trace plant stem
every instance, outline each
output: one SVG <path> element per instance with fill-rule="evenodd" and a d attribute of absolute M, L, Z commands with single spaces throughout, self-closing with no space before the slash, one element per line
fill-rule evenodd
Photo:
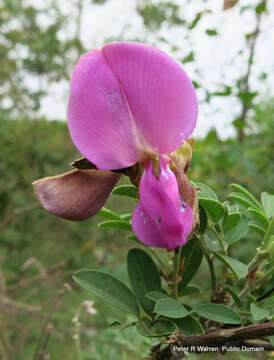
<path fill-rule="evenodd" d="M 3 357 L 3 360 L 9 360 L 11 358 L 10 355 L 10 348 L 6 338 L 5 337 L 4 330 L 1 326 L 0 329 L 0 356 L 2 353 Z"/>
<path fill-rule="evenodd" d="M 217 281 L 216 276 L 213 259 L 212 258 L 204 242 L 204 237 L 205 236 L 201 235 L 200 240 L 201 245 L 208 264 L 211 277 L 211 285 L 212 289 L 211 298 L 213 298 L 216 291 L 217 285 Z"/>
<path fill-rule="evenodd" d="M 244 287 L 240 293 L 239 296 L 239 297 L 242 301 L 245 296 L 246 296 L 250 289 L 250 282 L 248 278 L 247 282 L 246 282 Z M 233 301 L 231 305 L 235 304 L 234 303 L 234 301 Z"/>
<path fill-rule="evenodd" d="M 52 326 L 51 323 L 53 314 L 61 303 L 62 300 L 66 293 L 71 290 L 71 288 L 69 284 L 65 283 L 63 287 L 59 290 L 57 294 L 52 300 L 49 311 L 42 329 L 41 333 L 35 354 L 33 360 L 40 360 L 44 358 L 44 353 L 48 343 L 50 334 L 52 330 Z"/>
<path fill-rule="evenodd" d="M 212 230 L 216 236 L 217 239 L 221 248 L 222 253 L 225 254 L 227 253 L 227 251 L 224 244 L 223 239 L 223 234 L 221 234 L 214 228 L 216 227 L 212 227 Z"/>
<path fill-rule="evenodd" d="M 250 262 L 247 266 L 248 266 L 248 271 L 250 272 L 254 270 L 254 269 L 259 263 L 261 259 L 260 255 L 257 254 Z"/>
<path fill-rule="evenodd" d="M 76 329 L 75 340 L 76 344 L 77 358 L 78 360 L 82 360 L 83 359 L 82 356 L 81 342 L 80 335 L 80 331 L 81 325 L 79 321 L 76 325 Z"/>
<path fill-rule="evenodd" d="M 274 347 L 270 342 L 263 340 L 266 336 L 274 336 L 274 322 L 264 322 L 266 323 L 255 324 L 246 326 L 227 329 L 219 329 L 215 331 L 210 331 L 203 335 L 191 335 L 187 336 L 183 334 L 176 334 L 174 341 L 170 342 L 167 347 L 160 348 L 160 344 L 152 348 L 151 347 L 152 358 L 158 360 L 170 360 L 174 359 L 174 354 L 173 350 L 174 344 L 183 345 L 184 347 L 195 346 L 196 348 L 195 352 L 199 353 L 204 352 L 208 352 L 207 347 L 213 347 L 219 352 L 223 352 L 222 346 L 238 346 L 257 347 L 262 346 L 266 350 L 274 351 Z M 176 357 L 176 359 L 185 357 L 183 352 Z M 204 346 L 205 350 L 199 350 L 198 346 Z"/>
<path fill-rule="evenodd" d="M 260 278 L 255 280 L 254 283 L 255 288 L 258 285 L 263 281 L 266 280 L 266 279 L 274 274 L 274 267 L 272 267 L 263 275 L 264 276 Z"/>
<path fill-rule="evenodd" d="M 259 285 L 266 279 L 274 273 L 274 269 L 272 266 L 264 275 L 263 277 L 256 280 L 252 283 L 248 280 L 239 295 L 240 299 L 243 299 L 251 288 L 253 289 L 257 287 Z"/>
<path fill-rule="evenodd" d="M 173 295 L 176 300 L 178 297 L 178 278 L 180 266 L 181 255 L 182 247 L 178 248 L 177 247 L 174 251 L 174 258 L 173 263 L 174 261 L 173 276 L 173 280 L 174 284 L 173 289 Z"/>

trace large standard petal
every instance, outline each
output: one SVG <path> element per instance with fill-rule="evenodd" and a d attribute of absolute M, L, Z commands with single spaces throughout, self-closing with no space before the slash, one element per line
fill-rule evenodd
<path fill-rule="evenodd" d="M 197 100 L 194 88 L 189 78 L 179 64 L 166 54 L 150 46 L 134 43 L 112 43 L 99 50 L 92 51 L 83 56 L 76 65 L 72 78 L 70 96 L 68 108 L 68 124 L 72 138 L 80 153 L 102 170 L 111 170 L 128 167 L 137 162 L 158 154 L 173 152 L 191 133 L 196 124 L 197 114 Z"/>
<path fill-rule="evenodd" d="M 181 201 L 175 176 L 168 167 L 169 160 L 162 158 L 160 161 L 159 176 L 157 180 L 153 170 L 153 166 L 150 160 L 146 165 L 146 169 L 141 179 L 140 186 L 140 201 L 133 213 L 132 220 L 133 231 L 140 240 L 147 245 L 155 247 L 165 248 L 171 250 L 183 245 L 186 241 L 189 234 L 192 228 L 193 218 L 191 207 Z"/>
<path fill-rule="evenodd" d="M 198 109 L 196 93 L 191 81 L 181 66 L 169 56 L 163 52 L 150 46 L 137 43 L 126 43 L 112 43 L 103 47 L 102 51 L 109 65 L 119 80 L 124 91 L 133 117 L 138 131 L 138 147 L 146 151 L 147 143 L 157 153 L 161 154 L 170 153 L 179 147 L 191 134 L 196 124 Z"/>
<path fill-rule="evenodd" d="M 79 152 L 100 169 L 109 170 L 124 168 L 133 165 L 139 158 L 134 140 L 133 130 L 134 128 L 133 120 L 129 110 L 126 98 L 122 88 L 117 78 L 109 66 L 105 58 L 100 50 L 95 50 L 88 53 L 81 58 L 75 67 L 72 78 L 69 102 L 68 107 L 68 125 L 72 139 Z"/>
<path fill-rule="evenodd" d="M 102 207 L 106 201 L 110 193 L 122 175 L 108 171 L 96 170 L 74 170 L 57 176 L 48 177 L 38 180 L 33 183 L 35 194 L 45 209 L 56 216 L 70 220 L 79 221 L 84 220 L 96 214 Z"/>

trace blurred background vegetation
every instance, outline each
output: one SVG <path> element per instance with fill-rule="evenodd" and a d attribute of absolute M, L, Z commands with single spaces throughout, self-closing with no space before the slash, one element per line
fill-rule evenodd
<path fill-rule="evenodd" d="M 125 235 L 114 231 L 96 228 L 97 218 L 80 223 L 70 222 L 56 218 L 42 209 L 33 195 L 31 183 L 38 178 L 58 174 L 69 169 L 68 163 L 80 156 L 72 144 L 64 118 L 49 121 L 50 117 L 40 111 L 44 100 L 50 97 L 50 86 L 59 84 L 66 95 L 73 66 L 81 54 L 88 50 L 81 38 L 82 20 L 86 2 L 81 0 L 70 1 L 71 16 L 67 16 L 61 1 L 46 1 L 0 0 L 0 195 L 0 359 L 6 360 L 53 359 L 81 360 L 122 359 L 138 360 L 144 357 L 149 347 L 158 341 L 143 338 L 132 328 L 118 329 L 110 325 L 117 321 L 124 323 L 130 321 L 130 317 L 107 307 L 73 284 L 70 276 L 80 268 L 102 267 L 126 281 L 125 261 L 127 250 L 135 244 L 126 239 Z M 215 9 L 214 1 L 195 0 L 195 8 L 200 4 L 202 10 L 193 13 L 191 20 L 184 17 L 184 10 L 192 7 L 192 3 L 186 0 L 181 2 L 140 0 L 133 2 L 135 13 L 142 25 L 143 33 L 129 31 L 131 19 L 127 19 L 129 25 L 120 34 L 104 38 L 105 42 L 112 40 L 131 40 L 147 42 L 167 50 L 186 67 L 195 62 L 195 55 L 190 46 L 190 39 L 198 30 L 203 18 L 215 12 L 229 14 L 233 27 L 233 11 L 243 16 L 248 12 L 253 18 L 252 29 L 246 32 L 241 53 L 234 56 L 242 56 L 243 65 L 233 82 L 218 84 L 219 90 L 209 88 L 203 83 L 206 75 L 194 71 L 193 79 L 201 102 L 209 107 L 228 103 L 226 116 L 234 129 L 234 136 L 226 137 L 210 125 L 204 137 L 196 139 L 190 177 L 212 187 L 225 202 L 229 183 L 236 182 L 246 186 L 257 198 L 262 191 L 274 192 L 274 104 L 271 91 L 259 96 L 268 80 L 268 73 L 259 70 L 260 85 L 252 81 L 252 75 L 256 70 L 256 47 L 262 33 L 263 21 L 274 14 L 266 1 L 249 1 L 225 0 L 219 9 Z M 257 246 L 256 234 L 250 233 L 236 250 L 244 261 L 250 254 Z M 133 209 L 134 203 L 112 197 L 106 206 L 119 212 L 127 212 Z M 221 28 L 217 20 L 203 33 L 214 41 L 220 36 Z M 207 269 L 203 265 L 193 282 L 206 288 L 208 284 Z M 119 0 L 89 0 L 92 9 L 118 4 Z M 174 29 L 185 34 L 176 45 L 170 34 Z M 186 41 L 189 50 L 182 57 L 180 51 Z M 97 314 L 92 314 L 92 307 L 85 300 L 95 300 L 94 307 Z M 62 297 L 65 282 L 72 288 Z M 224 71 L 229 72 L 234 67 L 232 62 Z M 50 106 L 55 107 L 55 101 L 52 95 Z M 39 358 L 38 349 L 45 353 Z M 236 104 L 237 114 L 231 108 Z M 44 323 L 48 323 L 48 329 L 43 328 Z M 255 354 L 247 354 L 251 359 Z M 239 355 L 233 354 L 233 360 Z"/>

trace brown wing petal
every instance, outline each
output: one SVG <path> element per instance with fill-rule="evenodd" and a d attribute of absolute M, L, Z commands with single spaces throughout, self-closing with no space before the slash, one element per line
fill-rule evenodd
<path fill-rule="evenodd" d="M 45 209 L 56 216 L 70 220 L 79 221 L 84 220 L 96 214 L 103 206 L 113 188 L 120 178 L 121 174 L 114 173 L 110 171 L 97 170 L 93 169 L 91 170 L 75 170 L 55 176 L 43 178 L 38 180 L 33 183 L 35 195 L 41 203 Z"/>

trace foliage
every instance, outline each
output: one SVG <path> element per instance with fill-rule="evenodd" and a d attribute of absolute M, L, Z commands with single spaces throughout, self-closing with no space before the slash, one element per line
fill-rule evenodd
<path fill-rule="evenodd" d="M 265 319 L 272 321 L 274 308 L 273 303 L 265 294 L 270 294 L 269 289 L 273 289 L 274 279 L 273 259 L 274 235 L 274 220 L 273 216 L 274 202 L 274 196 L 263 192 L 261 203 L 247 190 L 243 186 L 236 184 L 231 185 L 233 192 L 228 196 L 233 202 L 227 201 L 221 203 L 214 191 L 204 184 L 199 183 L 198 199 L 200 208 L 203 208 L 204 216 L 203 221 L 207 224 L 202 224 L 198 233 L 194 232 L 187 244 L 175 250 L 173 256 L 148 247 L 142 244 L 143 249 L 137 248 L 130 249 L 127 258 L 127 266 L 130 288 L 118 279 L 106 273 L 99 273 L 93 270 L 82 270 L 74 276 L 74 280 L 103 301 L 126 312 L 136 313 L 135 320 L 128 326 L 136 326 L 136 330 L 144 337 L 153 338 L 171 335 L 176 339 L 175 330 L 183 330 L 183 334 L 196 335 L 202 333 L 209 333 L 213 329 L 222 329 L 223 324 L 247 326 L 253 324 L 263 324 Z M 195 306 L 192 299 L 185 296 L 181 291 L 191 282 L 200 266 L 203 255 L 207 259 L 211 281 L 211 296 L 204 301 L 198 296 L 199 304 Z M 243 240 L 243 236 L 238 236 L 236 241 L 232 229 L 245 227 L 244 237 L 253 229 L 259 234 L 260 241 L 257 249 L 253 248 L 252 258 L 247 265 L 234 256 L 233 249 L 236 243 Z M 221 261 L 223 268 L 223 275 L 220 279 L 216 273 L 215 267 L 216 258 Z M 174 267 L 172 273 L 168 264 L 168 259 L 171 259 Z M 192 256 L 197 246 L 200 250 L 200 255 Z M 117 196 L 125 196 L 125 192 L 114 191 Z M 124 231 L 123 221 L 119 225 L 114 227 Z M 189 267 L 191 272 L 189 277 L 185 270 Z M 226 338 L 223 344 L 228 344 L 230 339 Z M 245 219 L 251 216 L 251 221 L 247 223 Z M 234 202 L 238 203 L 241 207 L 235 207 Z M 131 198 L 132 194 L 130 190 L 127 195 Z M 202 288 L 198 288 L 198 292 L 202 294 Z M 184 317 L 192 320 L 184 322 Z"/>
<path fill-rule="evenodd" d="M 43 97 L 47 95 L 48 85 L 53 82 L 67 81 L 72 70 L 72 66 L 80 55 L 84 50 L 82 43 L 77 37 L 77 31 L 72 37 L 68 37 L 65 41 L 60 41 L 60 33 L 66 30 L 68 24 L 67 20 L 58 6 L 57 2 L 46 1 L 41 8 L 30 5 L 27 1 L 11 0 L 1 0 L 0 5 L 0 23 L 1 33 L 0 37 L 1 41 L 0 52 L 1 63 L 0 76 L 1 89 L 0 93 L 1 117 L 16 118 L 24 116 L 33 117 L 35 112 L 39 110 L 41 103 Z M 31 85 L 28 84 L 30 80 Z"/>
<path fill-rule="evenodd" d="M 109 222 L 108 229 L 96 230 L 96 219 L 82 223 L 72 223 L 57 219 L 37 207 L 30 183 L 38 178 L 67 170 L 67 164 L 79 156 L 75 151 L 68 135 L 66 124 L 55 121 L 51 122 L 41 119 L 33 121 L 0 121 L 0 143 L 2 151 L 0 194 L 1 202 L 1 263 L 6 281 L 7 290 L 17 286 L 16 294 L 9 290 L 8 295 L 15 298 L 17 302 L 35 305 L 40 304 L 45 312 L 48 306 L 48 300 L 61 285 L 63 278 L 62 274 L 72 274 L 81 268 L 98 267 L 104 271 L 110 271 L 128 286 L 129 280 L 126 269 L 118 264 L 126 261 L 127 248 L 140 244 L 137 238 L 130 235 L 130 212 L 135 205 L 136 189 L 128 184 L 118 186 L 108 204 L 98 215 Z M 265 144 L 270 144 L 272 140 L 271 132 L 258 126 L 255 134 L 249 135 L 247 141 L 240 146 L 232 139 L 221 142 L 213 132 L 204 140 L 196 141 L 191 176 L 200 189 L 200 198 L 209 200 L 205 208 L 206 219 L 202 225 L 206 245 L 213 256 L 218 276 L 227 280 L 226 293 L 232 296 L 237 305 L 243 302 L 237 298 L 233 284 L 237 277 L 240 287 L 246 272 L 245 267 L 260 242 L 260 238 L 268 225 L 271 212 L 268 195 L 262 194 L 262 202 L 264 209 L 256 207 L 260 192 L 272 193 L 273 173 L 270 160 L 273 154 Z M 96 353 L 92 356 L 99 359 L 108 349 L 112 348 L 119 353 L 119 346 L 125 347 L 124 331 L 107 327 L 116 320 L 123 326 L 135 320 L 131 317 L 119 312 L 114 312 L 96 301 L 95 307 L 98 312 L 92 321 L 87 313 L 82 311 L 81 340 L 83 349 L 88 349 L 90 338 L 85 333 L 90 327 L 100 334 L 98 342 L 92 341 L 92 347 L 96 347 Z M 198 300 L 210 285 L 205 260 L 201 261 L 203 253 L 196 242 L 190 241 L 182 254 L 185 264 L 183 278 L 188 280 L 188 284 L 184 281 L 178 287 L 179 296 L 183 296 L 184 302 L 191 298 L 194 306 L 199 304 Z M 28 342 L 24 351 L 26 357 L 33 353 L 38 340 L 40 324 L 39 317 L 31 323 L 28 321 L 30 314 L 21 309 L 11 308 L 18 315 L 8 318 L 10 328 L 9 335 L 16 341 L 22 341 L 21 334 L 14 328 L 19 318 L 27 325 L 26 329 Z M 74 289 L 72 294 L 68 294 L 63 306 L 63 316 L 57 310 L 53 320 L 58 331 L 66 327 L 70 329 L 70 334 L 74 333 L 72 320 L 77 306 L 89 297 L 86 292 L 77 293 Z M 213 229 L 208 230 L 208 220 L 214 225 L 214 218 L 210 214 L 211 209 L 210 201 L 215 199 L 223 207 L 222 218 L 215 225 L 217 231 L 224 231 L 224 240 L 228 247 L 229 255 L 220 253 L 220 246 L 217 234 Z M 238 191 L 242 188 L 234 188 L 229 190 L 239 196 L 232 195 L 233 205 L 226 203 L 229 183 L 237 182 L 249 187 L 255 195 L 256 201 L 250 197 L 247 210 L 238 200 L 247 196 Z M 53 336 L 49 348 L 52 356 L 70 355 L 71 349 L 75 347 L 71 341 L 65 342 L 63 347 Z M 124 350 L 126 354 L 138 354 L 137 348 L 141 347 L 144 355 L 148 346 L 144 338 L 135 336 L 130 349 Z M 34 277 L 41 276 L 41 267 L 51 274 L 46 282 L 37 280 L 31 283 L 29 289 L 18 285 L 21 279 L 29 281 Z M 190 333 L 191 326 L 202 329 L 196 319 L 188 316 L 187 321 L 190 325 L 175 324 L 175 327 L 184 326 L 185 333 Z M 155 263 L 161 261 L 161 270 L 166 264 L 161 252 L 156 256 L 146 248 Z M 266 109 L 263 117 L 272 116 L 272 108 L 262 103 L 262 109 Z M 219 191 L 219 197 L 209 188 L 200 184 L 198 180 L 204 181 Z M 60 264 L 62 271 L 50 272 L 56 264 Z M 124 236 L 116 232 L 121 226 L 127 230 Z M 259 292 L 265 292 L 272 286 L 270 281 Z M 262 110 L 259 106 L 252 121 L 256 120 Z M 160 324 L 160 331 L 171 325 L 165 322 Z M 160 291 L 160 288 L 147 288 L 147 292 Z M 133 327 L 125 329 L 129 333 L 133 336 Z M 103 311 L 106 315 L 104 322 L 99 313 Z M 262 149 L 265 149 L 265 158 L 262 160 Z M 196 262 L 195 268 L 191 258 L 191 253 Z M 35 292 L 30 301 L 29 291 Z M 104 351 L 100 345 L 100 341 L 104 341 Z M 70 282 L 70 276 L 65 275 L 65 280 Z M 270 303 L 266 301 L 266 309 L 269 310 Z M 142 322 L 137 328 L 145 329 Z M 260 166 L 262 161 L 269 166 Z M 167 284 L 163 281 L 164 292 Z M 125 236 L 133 240 L 125 241 Z M 247 246 L 248 242 L 252 241 L 252 246 Z M 30 258 L 38 261 L 29 262 Z M 203 297 L 205 303 L 209 300 Z M 252 306 L 253 312 L 257 309 Z M 259 271 L 258 276 L 263 274 Z"/>
<path fill-rule="evenodd" d="M 184 265 L 178 285 L 178 299 L 173 299 L 172 276 L 172 255 L 145 248 L 131 231 L 130 218 L 139 190 L 125 182 L 114 190 L 111 198 L 95 219 L 82 223 L 71 223 L 55 218 L 39 208 L 32 192 L 31 183 L 36 179 L 69 170 L 67 165 L 80 155 L 74 151 L 65 123 L 36 118 L 51 83 L 68 83 L 73 64 L 85 50 L 80 34 L 83 5 L 83 0 L 71 2 L 71 15 L 66 19 L 58 1 L 44 1 L 42 5 L 24 0 L 0 0 L 0 145 L 1 149 L 0 212 L 0 355 L 5 359 L 5 343 L 11 360 L 19 358 L 23 360 L 32 358 L 41 339 L 41 328 L 47 314 L 52 311 L 51 323 L 53 327 L 47 350 L 51 358 L 82 359 L 138 359 L 147 355 L 149 347 L 159 343 L 160 339 L 178 329 L 187 335 L 203 334 L 209 323 L 222 322 L 226 328 L 249 323 L 263 323 L 273 317 L 273 295 L 263 298 L 273 287 L 273 234 L 273 162 L 273 98 L 262 102 L 255 83 L 250 81 L 251 69 L 256 66 L 254 51 L 258 34 L 262 31 L 261 18 L 269 16 L 267 2 L 258 0 L 247 6 L 238 1 L 224 1 L 224 8 L 250 14 L 257 21 L 254 28 L 247 31 L 245 47 L 235 56 L 246 61 L 246 70 L 230 83 L 223 83 L 207 88 L 195 63 L 199 56 L 191 47 L 191 38 L 199 33 L 212 11 L 210 2 L 204 2 L 203 7 L 188 18 L 182 6 L 167 0 L 136 2 L 136 10 L 143 23 L 143 27 L 133 40 L 146 40 L 168 48 L 186 67 L 194 65 L 194 83 L 202 100 L 212 106 L 215 98 L 236 99 L 242 107 L 236 119 L 230 118 L 238 134 L 244 129 L 245 141 L 241 143 L 232 138 L 222 141 L 213 129 L 203 140 L 195 140 L 190 177 L 199 189 L 201 231 L 185 245 L 180 258 Z M 91 275 L 110 273 L 115 285 L 119 283 L 124 292 L 117 300 L 121 306 L 126 297 L 128 307 L 136 313 L 136 302 L 141 315 L 138 320 L 135 315 L 114 310 L 95 297 L 94 283 L 85 285 L 92 293 L 79 289 L 71 279 L 81 268 L 93 268 Z M 65 281 L 73 288 L 63 299 L 62 308 L 52 308 L 52 302 Z M 215 292 L 208 273 L 208 260 L 213 262 L 219 286 Z M 219 37 L 221 31 L 214 22 L 203 32 L 213 40 Z M 89 298 L 95 299 L 96 314 L 91 315 L 84 303 Z M 168 30 L 173 28 L 179 31 L 184 47 L 172 38 Z M 96 6 L 104 6 L 107 0 L 90 0 Z M 117 40 L 129 40 L 127 30 Z M 262 72 L 259 79 L 264 83 L 269 74 Z M 149 268 L 154 275 L 152 283 L 148 275 Z M 103 286 L 101 297 L 106 300 Z M 212 287 L 211 299 L 207 290 Z M 258 256 L 251 262 L 256 251 Z M 133 292 L 137 300 L 132 300 Z M 163 279 L 164 268 L 167 274 Z M 234 360 L 238 354 L 232 354 Z"/>
<path fill-rule="evenodd" d="M 273 99 L 269 99 L 254 108 L 253 115 L 250 119 L 249 126 L 249 135 L 245 144 L 240 144 L 232 138 L 225 141 L 218 139 L 216 132 L 211 130 L 202 142 L 195 142 L 195 149 L 193 161 L 192 177 L 203 181 L 218 190 L 223 190 L 229 183 L 238 182 L 248 187 L 257 197 L 264 190 L 272 193 L 274 180 L 273 175 L 274 171 L 273 166 L 273 147 L 274 143 L 271 134 L 273 134 Z M 227 176 L 221 176 L 225 172 Z M 260 176 L 263 174 L 267 176 Z"/>

